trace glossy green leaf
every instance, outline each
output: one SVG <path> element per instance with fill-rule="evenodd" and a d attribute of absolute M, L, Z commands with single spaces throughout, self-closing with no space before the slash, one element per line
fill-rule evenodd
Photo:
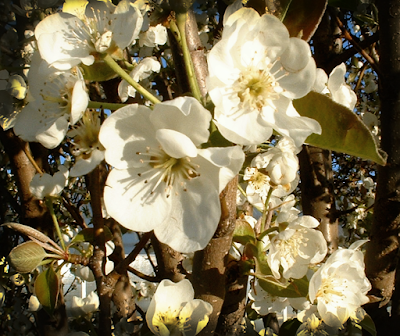
<path fill-rule="evenodd" d="M 55 307 L 57 303 L 57 300 L 60 288 L 60 281 L 58 277 L 53 268 L 54 267 L 50 267 L 38 275 L 35 282 L 35 292 L 38 299 L 47 313 L 52 316 Z"/>
<path fill-rule="evenodd" d="M 88 242 L 93 243 L 94 241 L 94 228 L 86 228 L 82 230 L 72 239 L 73 240 L 69 243 L 72 244 L 82 242 Z M 104 227 L 105 239 L 107 241 L 112 240 L 113 236 L 110 230 L 106 227 Z"/>
<path fill-rule="evenodd" d="M 310 6 L 310 0 L 293 0 L 284 2 L 287 3 L 286 12 L 281 13 L 284 15 L 283 22 L 288 29 L 291 37 L 297 37 L 301 38 L 306 41 L 309 41 L 317 29 L 323 15 L 325 11 L 327 4 L 328 0 L 314 0 Z"/>
<path fill-rule="evenodd" d="M 322 128 L 322 135 L 312 134 L 306 139 L 306 143 L 318 147 L 348 154 L 373 161 L 381 165 L 386 165 L 387 154 L 379 149 L 372 134 L 358 116 L 349 109 L 335 102 L 325 95 L 314 92 L 311 92 L 303 98 L 292 101 L 294 106 L 300 115 L 316 119 L 320 124 Z"/>
<path fill-rule="evenodd" d="M 244 220 L 240 219 L 238 219 L 235 225 L 235 229 L 233 235 L 233 241 L 240 243 L 244 245 L 247 243 L 254 243 L 255 241 L 255 235 L 254 230 L 248 222 Z"/>
<path fill-rule="evenodd" d="M 42 261 L 47 255 L 44 249 L 37 243 L 32 241 L 28 241 L 21 244 L 12 249 L 9 256 L 10 263 L 17 272 L 22 273 L 29 273 L 33 271 Z"/>
<path fill-rule="evenodd" d="M 371 317 L 367 314 L 366 314 L 364 318 L 359 324 L 361 327 L 373 336 L 376 336 L 377 334 L 376 328 L 374 322 Z"/>
<path fill-rule="evenodd" d="M 293 319 L 289 319 L 283 323 L 279 330 L 279 336 L 289 336 L 296 335 L 296 332 L 302 323 L 298 320 L 295 318 Z"/>

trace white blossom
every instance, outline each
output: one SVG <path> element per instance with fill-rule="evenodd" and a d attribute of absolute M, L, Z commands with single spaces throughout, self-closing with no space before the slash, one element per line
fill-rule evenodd
<path fill-rule="evenodd" d="M 141 33 L 139 37 L 139 46 L 155 47 L 158 45 L 164 45 L 167 41 L 168 40 L 167 29 L 161 24 L 159 24 L 155 26 L 150 26 L 147 31 Z"/>
<path fill-rule="evenodd" d="M 65 70 L 81 63 L 88 65 L 93 64 L 100 54 L 108 53 L 117 58 L 121 58 L 123 49 L 133 44 L 139 33 L 143 19 L 140 11 L 127 0 L 123 0 L 115 7 L 111 1 L 67 1 L 64 5 L 63 12 L 54 14 L 47 17 L 36 26 L 35 33 L 41 57 L 58 69 Z"/>
<path fill-rule="evenodd" d="M 74 317 L 76 317 L 92 313 L 96 311 L 99 307 L 99 298 L 97 294 L 93 291 L 89 293 L 87 297 L 83 298 L 82 298 L 75 296 L 72 297 L 71 302 L 66 302 L 68 303 L 67 312 Z"/>
<path fill-rule="evenodd" d="M 85 84 L 81 73 L 77 67 L 68 71 L 61 71 L 49 66 L 47 63 L 35 57 L 28 75 L 29 87 L 29 102 L 18 115 L 14 128 L 14 132 L 24 140 L 39 142 L 47 148 L 51 149 L 57 147 L 63 140 L 68 130 L 69 125 L 73 125 L 80 119 L 87 107 L 89 99 Z"/>
<path fill-rule="evenodd" d="M 194 290 L 189 280 L 185 279 L 177 283 L 164 279 L 160 283 L 154 295 L 146 314 L 146 320 L 150 330 L 156 335 L 163 336 L 177 336 L 181 335 L 188 336 L 193 336 L 197 334 L 207 325 L 212 309 L 211 304 L 199 299 L 194 299 Z"/>
<path fill-rule="evenodd" d="M 153 57 L 146 57 L 138 63 L 130 73 L 130 77 L 132 77 L 134 81 L 139 82 L 144 80 L 151 76 L 153 72 L 159 72 L 161 68 L 161 64 Z M 128 99 L 128 96 L 133 97 L 136 95 L 136 90 L 123 79 L 118 86 L 118 93 L 120 98 L 123 103 Z M 150 83 L 144 83 L 148 86 L 150 86 Z"/>
<path fill-rule="evenodd" d="M 316 303 L 318 312 L 325 323 L 332 327 L 341 328 L 349 317 L 356 317 L 360 306 L 366 304 L 369 300 L 366 294 L 371 289 L 371 285 L 364 272 L 364 257 L 362 252 L 357 250 L 358 246 L 364 241 L 354 243 L 349 249 L 340 249 L 334 252 L 312 277 L 310 281 L 309 290 L 309 295 L 311 303 Z"/>
<path fill-rule="evenodd" d="M 296 154 L 301 150 L 295 146 L 293 140 L 287 137 L 282 137 L 275 147 L 271 147 L 267 151 L 256 156 L 251 163 L 251 167 L 255 167 L 260 171 L 262 171 L 269 176 L 269 184 L 274 187 L 281 185 L 286 189 L 290 189 L 290 183 L 296 179 L 299 166 L 298 159 Z"/>
<path fill-rule="evenodd" d="M 342 63 L 333 69 L 328 78 L 325 72 L 321 69 L 317 69 L 317 74 L 313 89 L 318 92 L 326 94 L 332 98 L 332 100 L 353 110 L 357 102 L 357 96 L 351 88 L 345 81 L 346 67 L 344 63 Z"/>
<path fill-rule="evenodd" d="M 315 80 L 315 64 L 308 44 L 300 39 L 290 37 L 287 29 L 281 21 L 274 16 L 267 14 L 260 17 L 255 10 L 248 8 L 242 8 L 230 14 L 233 10 L 231 6 L 224 18 L 224 27 L 222 38 L 211 50 L 208 55 L 209 75 L 207 82 L 207 87 L 211 98 L 215 105 L 215 118 L 217 126 L 224 137 L 233 142 L 244 145 L 258 144 L 267 140 L 272 134 L 273 129 L 282 134 L 291 137 L 295 142 L 296 146 L 300 146 L 311 132 L 320 134 L 321 128 L 317 121 L 299 115 L 292 104 L 292 99 L 301 98 L 309 92 Z"/>
<path fill-rule="evenodd" d="M 317 220 L 311 216 L 302 216 L 289 223 L 286 229 L 271 238 L 270 248 L 266 258 L 275 278 L 280 279 L 279 267 L 283 268 L 282 276 L 287 279 L 291 278 L 299 279 L 306 275 L 309 265 L 321 262 L 324 258 L 327 252 L 327 244 L 321 232 L 314 229 L 320 224 Z"/>
<path fill-rule="evenodd" d="M 76 161 L 70 172 L 70 176 L 74 177 L 88 174 L 91 171 L 104 160 L 105 150 L 99 141 L 98 137 L 101 125 L 99 112 L 92 110 L 86 110 L 80 122 L 68 132 L 68 135 L 73 138 L 72 146 L 72 154 L 76 157 Z"/>
<path fill-rule="evenodd" d="M 105 160 L 114 168 L 110 173 L 107 180 L 104 195 L 104 200 L 108 214 L 128 229 L 144 232 L 153 230 L 158 239 L 180 252 L 191 252 L 204 248 L 211 238 L 219 221 L 221 212 L 219 194 L 226 185 L 238 172 L 244 160 L 244 152 L 238 147 L 213 148 L 199 149 L 200 145 L 208 140 L 209 134 L 208 129 L 211 117 L 208 111 L 204 109 L 198 101 L 189 97 L 182 97 L 156 105 L 153 111 L 146 107 L 133 104 L 120 109 L 107 118 L 100 131 L 100 141 L 106 149 Z"/>
<path fill-rule="evenodd" d="M 59 196 L 64 188 L 67 184 L 67 182 L 69 171 L 65 166 L 61 165 L 58 172 L 53 175 L 53 176 L 46 173 L 42 174 L 36 174 L 30 183 L 30 190 L 33 196 L 39 199 L 42 199 L 46 197 L 55 197 Z"/>

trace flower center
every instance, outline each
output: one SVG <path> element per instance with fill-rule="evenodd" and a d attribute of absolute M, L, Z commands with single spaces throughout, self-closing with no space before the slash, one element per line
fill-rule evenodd
<path fill-rule="evenodd" d="M 334 283 L 338 281 L 331 281 L 334 279 L 328 278 L 324 278 L 323 280 L 322 278 L 322 283 L 316 295 L 316 298 L 320 297 L 329 302 L 336 301 L 342 297 L 345 295 L 339 290 L 342 285 L 338 285 L 337 283 Z M 331 296 L 337 296 L 336 300 Z"/>
<path fill-rule="evenodd" d="M 172 312 L 168 311 L 169 312 L 160 312 L 153 317 L 153 324 L 156 329 L 160 332 L 160 335 L 164 335 L 167 330 L 168 330 L 170 336 L 181 336 L 183 331 L 188 331 L 190 330 L 186 324 L 190 317 L 184 318 L 180 316 L 176 311 Z"/>
<path fill-rule="evenodd" d="M 299 229 L 288 239 L 279 239 L 277 242 L 278 247 L 281 252 L 282 257 L 290 263 L 290 261 L 296 259 L 299 255 L 299 251 L 302 246 L 306 246 L 309 239 L 304 236 L 303 234 L 307 232 L 305 231 L 307 230 Z"/>
<path fill-rule="evenodd" d="M 161 148 L 157 149 L 150 149 L 148 146 L 145 153 L 137 152 L 136 155 L 146 156 L 150 159 L 145 160 L 140 158 L 140 162 L 149 164 L 151 168 L 142 174 L 149 174 L 151 177 L 144 182 L 146 183 L 154 178 L 159 177 L 151 192 L 152 194 L 161 182 L 165 183 L 165 188 L 166 196 L 169 197 L 173 189 L 177 194 L 177 189 L 179 185 L 186 193 L 186 182 L 201 175 L 197 172 L 199 165 L 192 163 L 190 157 L 174 158 L 165 153 Z"/>
<path fill-rule="evenodd" d="M 96 149 L 100 150 L 104 150 L 104 147 L 100 143 L 98 137 L 101 125 L 99 113 L 94 110 L 87 110 L 82 117 L 82 118 L 78 125 L 71 131 L 70 131 L 69 135 L 74 137 L 73 146 L 73 154 L 76 156 L 82 155 L 85 160 L 90 157 L 93 150 Z"/>
<path fill-rule="evenodd" d="M 242 108 L 254 110 L 255 109 L 259 111 L 265 106 L 272 103 L 270 101 L 277 99 L 282 90 L 274 75 L 270 71 L 272 65 L 264 69 L 259 69 L 254 66 L 251 66 L 241 73 L 239 77 L 233 85 L 234 88 L 242 104 Z"/>
<path fill-rule="evenodd" d="M 257 168 L 251 168 L 254 169 L 254 170 L 251 176 L 250 177 L 249 182 L 253 184 L 255 190 L 258 191 L 262 189 L 269 181 L 269 177 L 266 175 L 260 172 L 259 172 Z"/>

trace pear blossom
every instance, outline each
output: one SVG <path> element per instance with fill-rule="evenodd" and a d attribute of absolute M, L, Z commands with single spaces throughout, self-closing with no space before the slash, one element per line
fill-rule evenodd
<path fill-rule="evenodd" d="M 69 126 L 74 124 L 80 119 L 87 107 L 89 99 L 85 84 L 81 73 L 77 67 L 68 71 L 61 71 L 49 66 L 46 62 L 42 61 L 37 57 L 35 57 L 28 75 L 29 87 L 30 101 L 22 110 L 18 115 L 15 123 L 14 132 L 24 140 L 39 142 L 45 147 L 51 149 L 57 147 L 63 140 L 68 130 Z"/>
<path fill-rule="evenodd" d="M 324 322 L 331 327 L 341 328 L 346 321 L 351 317 L 357 319 L 360 307 L 369 302 L 367 294 L 372 287 L 364 272 L 364 254 L 357 248 L 366 241 L 360 241 L 355 243 L 347 249 L 340 249 L 334 252 L 312 277 L 309 286 L 309 297 L 311 302 L 317 305 L 318 312 Z"/>
<path fill-rule="evenodd" d="M 88 174 L 91 171 L 104 160 L 105 150 L 99 141 L 98 137 L 101 124 L 100 117 L 100 113 L 94 110 L 86 110 L 80 122 L 68 132 L 68 135 L 73 138 L 72 147 L 73 145 L 72 152 L 76 159 L 76 163 L 71 169 L 70 176 L 74 177 Z"/>
<path fill-rule="evenodd" d="M 132 77 L 134 81 L 139 82 L 144 80 L 151 76 L 152 72 L 159 72 L 161 68 L 161 64 L 157 61 L 155 57 L 146 57 L 138 63 L 135 67 L 130 73 L 130 77 Z M 135 89 L 124 80 L 122 80 L 118 87 L 118 93 L 120 98 L 123 103 L 128 99 L 128 96 L 135 97 L 136 93 L 136 89 Z M 145 83 L 149 85 L 150 87 L 150 83 Z"/>
<path fill-rule="evenodd" d="M 139 46 L 155 47 L 158 45 L 164 45 L 167 41 L 168 40 L 167 29 L 161 24 L 159 24 L 155 26 L 150 26 L 147 31 L 140 33 L 139 40 Z"/>
<path fill-rule="evenodd" d="M 317 69 L 316 81 L 315 81 L 313 89 L 315 91 L 326 94 L 332 98 L 332 100 L 353 110 L 357 102 L 357 96 L 351 88 L 345 81 L 346 67 L 344 63 L 342 63 L 333 69 L 329 76 L 321 69 Z"/>
<path fill-rule="evenodd" d="M 219 194 L 230 180 L 239 172 L 244 160 L 244 153 L 238 146 L 200 149 L 200 145 L 208 140 L 209 134 L 210 113 L 195 99 L 190 97 L 182 97 L 155 105 L 153 111 L 146 107 L 134 104 L 121 108 L 108 117 L 101 128 L 99 138 L 106 150 L 105 159 L 114 169 L 109 173 L 104 192 L 104 201 L 108 214 L 126 228 L 137 231 L 146 232 L 153 230 L 159 240 L 180 252 L 192 252 L 204 248 L 211 238 L 216 229 L 221 214 Z"/>
<path fill-rule="evenodd" d="M 249 298 L 252 302 L 251 307 L 259 314 L 263 316 L 269 313 L 282 311 L 286 307 L 290 304 L 287 297 L 280 297 L 274 296 L 265 291 L 259 284 L 257 279 L 254 284 L 251 288 L 248 294 Z"/>
<path fill-rule="evenodd" d="M 209 75 L 207 79 L 207 87 L 211 98 L 215 105 L 215 119 L 217 127 L 224 137 L 235 143 L 245 145 L 258 144 L 267 140 L 272 134 L 273 129 L 281 134 L 293 138 L 296 146 L 300 146 L 311 133 L 322 133 L 319 123 L 312 119 L 300 116 L 292 105 L 292 100 L 306 95 L 312 88 L 315 78 L 315 63 L 311 55 L 310 48 L 306 42 L 297 38 L 290 38 L 287 28 L 277 17 L 265 13 L 261 18 L 256 11 L 250 8 L 241 8 L 235 11 L 236 7 L 228 7 L 227 13 L 224 18 L 224 28 L 221 39 L 211 50 L 208 55 Z"/>
<path fill-rule="evenodd" d="M 297 154 L 301 149 L 296 147 L 292 139 L 288 137 L 282 137 L 275 147 L 271 147 L 267 151 L 256 156 L 251 163 L 251 167 L 256 167 L 259 171 L 262 170 L 269 178 L 269 183 L 274 187 L 280 185 L 287 189 L 290 189 L 290 183 L 296 179 L 299 166 Z"/>
<path fill-rule="evenodd" d="M 196 335 L 208 324 L 209 316 L 212 312 L 212 305 L 200 299 L 194 299 L 194 290 L 189 280 L 184 279 L 177 283 L 174 283 L 167 279 L 163 279 L 160 283 L 152 299 L 146 315 L 146 320 L 149 328 L 154 335 L 165 336 L 177 336 L 181 335 L 188 336 L 192 336 Z"/>
<path fill-rule="evenodd" d="M 286 229 L 277 234 L 271 238 L 270 247 L 267 257 L 267 261 L 275 278 L 280 279 L 279 267 L 283 268 L 282 276 L 287 279 L 291 278 L 299 279 L 306 275 L 309 264 L 313 264 L 321 262 L 324 258 L 327 252 L 327 244 L 321 232 L 314 229 L 320 224 L 313 216 L 302 216 L 289 223 Z"/>
<path fill-rule="evenodd" d="M 88 66 L 92 64 L 103 54 L 107 53 L 117 58 L 122 58 L 122 50 L 134 43 L 142 26 L 143 19 L 138 7 L 130 5 L 130 1 L 126 0 L 119 2 L 118 6 L 114 6 L 111 1 L 85 1 L 81 0 L 75 1 L 71 0 L 64 3 L 63 12 L 54 14 L 47 17 L 36 26 L 35 31 L 38 47 L 42 58 L 58 69 L 66 70 L 81 63 Z"/>
<path fill-rule="evenodd" d="M 85 298 L 81 298 L 76 296 L 73 296 L 70 303 L 68 301 L 67 304 L 68 304 L 67 308 L 67 312 L 74 317 L 76 317 L 92 313 L 96 311 L 99 307 L 99 298 L 97 294 L 93 291 L 92 290 Z"/>
<path fill-rule="evenodd" d="M 43 199 L 46 197 L 55 197 L 59 196 L 64 188 L 67 184 L 69 171 L 65 166 L 61 165 L 58 172 L 56 172 L 53 176 L 46 173 L 42 174 L 36 174 L 30 183 L 30 191 L 32 195 L 39 199 Z"/>

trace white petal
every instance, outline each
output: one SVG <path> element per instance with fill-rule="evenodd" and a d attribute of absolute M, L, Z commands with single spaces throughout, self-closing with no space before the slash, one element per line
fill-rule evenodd
<path fill-rule="evenodd" d="M 199 299 L 195 299 L 187 303 L 180 312 L 180 316 L 181 320 L 186 320 L 185 327 L 185 336 L 194 336 L 198 334 L 207 324 L 209 319 L 208 316 L 212 313 L 213 309 L 210 303 L 204 301 Z"/>
<path fill-rule="evenodd" d="M 73 177 L 82 176 L 87 174 L 100 164 L 102 160 L 104 160 L 105 155 L 105 151 L 95 150 L 94 150 L 91 154 L 89 158 L 85 159 L 78 159 L 75 164 L 71 169 L 70 172 L 70 176 Z"/>
<path fill-rule="evenodd" d="M 218 191 L 219 194 L 225 187 L 239 172 L 242 167 L 245 157 L 242 149 L 238 146 L 231 147 L 224 147 L 222 148 L 214 147 L 198 150 L 199 157 L 194 162 L 200 166 L 199 171 L 201 175 L 209 177 Z"/>
<path fill-rule="evenodd" d="M 173 130 L 167 129 L 158 129 L 156 132 L 156 138 L 160 144 L 165 153 L 174 158 L 193 157 L 197 157 L 197 148 L 193 143 L 190 138 L 183 134 Z"/>
<path fill-rule="evenodd" d="M 208 244 L 214 233 L 220 220 L 221 210 L 218 191 L 214 187 L 210 180 L 206 177 L 200 177 L 187 182 L 187 192 L 183 191 L 178 191 L 178 195 L 171 194 L 171 200 L 172 198 L 171 213 L 162 224 L 155 229 L 155 234 L 160 241 L 168 245 L 177 251 L 187 253 L 203 249 Z"/>
<path fill-rule="evenodd" d="M 152 190 L 155 186 L 158 178 L 150 179 L 145 183 L 147 179 L 146 170 L 153 169 L 148 166 L 148 168 L 124 170 L 113 169 L 108 176 L 104 193 L 104 200 L 107 212 L 123 226 L 128 229 L 136 231 L 145 232 L 151 231 L 161 224 L 164 220 L 170 216 L 171 204 L 171 199 L 166 197 L 162 184 L 151 193 Z M 142 176 L 137 175 L 142 173 Z"/>
<path fill-rule="evenodd" d="M 104 122 L 100 130 L 99 139 L 106 150 L 105 159 L 111 165 L 119 169 L 124 169 L 133 166 L 143 166 L 140 161 L 141 157 L 136 153 L 141 152 L 146 152 L 146 147 L 157 148 L 159 145 L 155 138 L 155 131 L 149 118 L 151 110 L 144 106 L 136 104 L 131 104 L 116 111 L 109 117 Z"/>
<path fill-rule="evenodd" d="M 305 68 L 309 62 L 309 60 L 311 57 L 311 51 L 309 46 L 307 42 L 298 38 L 292 37 L 288 46 L 285 50 L 281 57 L 281 64 L 287 71 L 292 72 L 296 72 L 301 70 Z"/>
<path fill-rule="evenodd" d="M 209 133 L 208 129 L 211 118 L 210 112 L 203 107 L 197 100 L 191 97 L 181 97 L 155 105 L 150 117 L 151 121 L 156 128 L 163 128 L 175 130 L 189 137 L 193 142 L 197 146 L 208 141 Z"/>

